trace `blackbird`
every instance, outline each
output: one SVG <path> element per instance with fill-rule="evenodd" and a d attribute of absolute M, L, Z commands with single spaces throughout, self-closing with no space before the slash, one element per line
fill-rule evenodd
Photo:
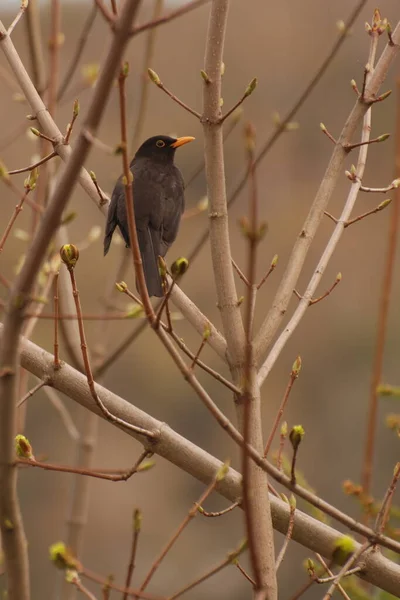
<path fill-rule="evenodd" d="M 133 192 L 135 220 L 145 279 L 149 296 L 163 297 L 163 289 L 158 264 L 158 256 L 164 257 L 169 247 L 174 241 L 177 235 L 181 217 L 184 207 L 184 182 L 180 171 L 174 164 L 175 149 L 195 139 L 191 137 L 174 138 L 160 135 L 149 138 L 140 146 L 129 166 L 133 176 Z M 118 226 L 128 248 L 130 244 L 123 180 L 120 176 L 113 191 L 108 213 L 104 241 L 104 256 L 108 252 L 114 230 Z"/>

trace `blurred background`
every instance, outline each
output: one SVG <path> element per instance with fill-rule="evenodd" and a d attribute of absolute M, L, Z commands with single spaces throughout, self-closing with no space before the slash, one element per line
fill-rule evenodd
<path fill-rule="evenodd" d="M 347 229 L 321 283 L 319 295 L 329 288 L 340 270 L 344 279 L 327 299 L 310 309 L 286 347 L 263 387 L 263 415 L 266 437 L 286 386 L 294 359 L 300 354 L 304 365 L 293 391 L 285 415 L 289 426 L 301 423 L 307 431 L 297 465 L 320 496 L 357 518 L 361 512 L 354 500 L 343 494 L 341 485 L 346 478 L 360 483 L 381 281 L 391 207 Z M 243 128 L 248 120 L 256 127 L 258 149 L 274 129 L 274 112 L 285 116 L 329 52 L 338 35 L 338 21 L 347 19 L 356 4 L 355 0 L 278 2 L 231 0 L 224 60 L 226 67 L 223 83 L 224 110 L 238 101 L 251 78 L 258 77 L 257 91 L 243 104 L 244 114 L 225 144 L 227 192 L 235 189 L 246 167 Z M 279 254 L 279 265 L 257 296 L 256 328 L 260 325 L 270 305 L 291 250 L 321 180 L 332 151 L 332 144 L 319 130 L 320 121 L 337 137 L 356 99 L 349 81 L 354 78 L 361 89 L 369 42 L 363 22 L 370 21 L 376 4 L 369 1 L 328 71 L 296 117 L 300 129 L 283 134 L 257 171 L 261 218 L 268 222 L 268 233 L 259 249 L 258 278 L 268 270 L 273 255 Z M 91 480 L 89 515 L 81 561 L 89 569 L 124 580 L 130 544 L 132 512 L 136 506 L 143 510 L 143 523 L 133 584 L 139 584 L 153 561 L 204 487 L 157 456 L 154 469 L 123 484 Z M 238 451 L 195 396 L 151 331 L 145 331 L 105 374 L 102 384 L 221 459 L 231 458 L 233 466 L 238 466 Z M 136 121 L 145 66 L 153 68 L 170 91 L 201 113 L 203 63 L 209 6 L 204 6 L 156 30 L 151 64 L 143 65 L 147 32 L 132 39 L 126 54 L 131 73 L 127 82 L 130 132 Z M 48 559 L 48 545 L 65 537 L 73 476 L 35 470 L 21 472 L 20 488 L 31 559 L 33 597 L 53 598 L 60 584 Z M 166 596 L 222 560 L 244 535 L 243 515 L 239 509 L 219 519 L 196 518 L 158 570 L 149 591 Z M 84 314 L 103 313 L 106 295 L 116 276 L 122 246 L 116 242 L 104 259 L 102 245 L 104 218 L 78 185 L 67 210 L 78 214 L 69 226 L 70 240 L 82 249 L 76 273 Z M 9 170 L 29 165 L 37 151 L 37 139 L 28 133 L 27 107 L 4 58 L 0 54 L 0 157 Z M 152 84 L 138 143 L 156 134 L 193 135 L 197 141 L 177 151 L 177 162 L 187 181 L 203 159 L 202 125 Z M 102 17 L 98 14 L 79 64 L 57 112 L 56 121 L 62 131 L 70 120 L 74 97 L 79 97 L 81 112 L 72 137 L 72 145 L 93 94 L 90 79 L 108 49 L 111 36 Z M 42 389 L 29 401 L 26 431 L 37 455 L 45 455 L 51 462 L 73 463 L 76 448 Z M 379 407 L 373 493 L 377 499 L 384 495 L 398 457 L 398 438 L 385 426 L 385 417 L 398 409 L 395 400 L 381 399 Z M 209 247 L 207 243 L 181 282 L 183 290 L 220 329 Z M 94 466 L 119 469 L 133 465 L 141 445 L 103 421 L 99 423 Z M 62 5 L 62 31 L 65 37 L 60 56 L 60 80 L 64 76 L 92 4 L 63 0 Z M 233 566 L 187 594 L 190 599 L 251 597 L 250 585 Z M 399 272 L 396 268 L 384 364 L 384 381 L 399 385 Z M 0 273 L 11 281 L 25 251 L 32 226 L 31 211 L 26 206 L 2 254 Z M 394 137 L 370 148 L 364 183 L 368 186 L 387 186 L 394 177 Z M 279 572 L 280 598 L 290 598 L 307 578 L 301 563 L 310 553 L 293 542 Z M 94 146 L 85 167 L 95 172 L 101 187 L 110 194 L 121 169 L 121 158 Z M 389 99 L 373 108 L 372 137 L 395 130 L 397 61 L 381 91 L 395 90 Z M 97 322 L 86 321 L 86 331 L 93 352 L 100 337 L 108 354 L 139 324 L 134 319 L 110 323 L 100 334 Z M 168 262 L 188 253 L 207 224 L 207 211 L 183 221 L 178 239 L 168 254 Z M 99 131 L 99 139 L 113 149 L 120 142 L 118 94 L 115 86 Z M 244 189 L 230 214 L 233 257 L 245 269 L 246 247 L 236 223 L 247 210 L 247 193 Z M 304 291 L 333 227 L 328 217 L 322 224 L 307 259 L 297 290 Z M 236 421 L 231 393 L 200 370 L 197 376 L 230 419 Z M 32 339 L 52 353 L 52 320 L 40 320 Z M 194 208 L 207 192 L 203 172 L 186 191 L 187 208 Z M 18 198 L 1 184 L 0 216 L 4 230 Z M 29 71 L 30 63 L 25 24 L 20 22 L 12 38 Z M 328 209 L 338 216 L 350 186 L 344 174 Z M 200 338 L 185 320 L 176 320 L 176 332 L 196 351 Z M 44 52 L 47 61 L 50 5 L 45 1 L 39 6 Z M 360 194 L 353 217 L 373 208 L 387 196 Z M 395 27 L 399 14 L 397 0 L 381 0 L 379 10 Z M 18 9 L 17 3 L 2 2 L 0 16 L 7 27 Z M 202 359 L 228 377 L 227 370 L 212 350 L 206 348 Z M 82 412 L 70 399 L 62 398 L 78 427 L 82 427 Z M 151 19 L 154 1 L 143 1 L 138 23 Z M 221 510 L 227 503 L 215 494 L 207 503 L 206 510 Z M 125 298 L 115 293 L 111 300 L 115 307 L 126 308 Z M 24 174 L 12 179 L 22 190 Z M 308 598 L 320 597 L 320 588 L 309 591 Z M 134 291 L 132 272 L 123 276 Z M 179 4 L 164 2 L 164 13 Z M 294 297 L 287 312 L 289 318 L 297 303 Z M 242 282 L 237 279 L 238 295 L 245 293 Z M 276 535 L 276 546 L 279 550 L 284 537 Z M 7 299 L 6 288 L 0 287 L 0 298 Z M 63 344 L 60 358 L 68 360 Z M 345 168 L 357 159 L 352 153 Z"/>

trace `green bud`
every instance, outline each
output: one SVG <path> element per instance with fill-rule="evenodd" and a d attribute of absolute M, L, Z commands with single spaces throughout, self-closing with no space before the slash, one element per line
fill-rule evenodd
<path fill-rule="evenodd" d="M 9 174 L 7 169 L 2 161 L 0 161 L 0 179 L 5 179 L 3 180 L 8 181 L 10 178 Z"/>
<path fill-rule="evenodd" d="M 185 274 L 189 267 L 189 262 L 185 257 L 181 257 L 174 261 L 174 262 L 171 266 L 171 272 L 174 277 L 176 277 Z"/>
<path fill-rule="evenodd" d="M 161 84 L 161 81 L 159 77 L 155 71 L 149 68 L 148 68 L 147 72 L 150 79 L 150 80 L 158 86 L 162 85 Z"/>
<path fill-rule="evenodd" d="M 34 460 L 33 452 L 32 451 L 32 447 L 29 441 L 25 436 L 19 434 L 15 436 L 15 445 L 16 453 L 18 457 L 23 458 Z"/>
<path fill-rule="evenodd" d="M 228 460 L 222 465 L 221 466 L 217 472 L 216 477 L 215 477 L 217 482 L 222 481 L 226 476 L 229 471 L 230 465 L 230 461 Z"/>
<path fill-rule="evenodd" d="M 77 217 L 78 216 L 76 212 L 75 211 L 71 211 L 73 212 L 68 213 L 64 216 L 62 218 L 61 224 L 63 225 L 67 225 L 74 221 Z"/>
<path fill-rule="evenodd" d="M 39 175 L 38 169 L 34 168 L 30 173 L 28 177 L 25 179 L 24 184 L 24 188 L 27 190 L 31 191 L 35 189 L 36 185 Z"/>
<path fill-rule="evenodd" d="M 40 134 L 39 130 L 33 127 L 31 127 L 30 130 L 32 134 L 38 137 L 40 137 Z"/>
<path fill-rule="evenodd" d="M 141 317 L 143 314 L 143 307 L 140 305 L 136 305 L 126 313 L 125 316 L 127 318 L 133 319 Z M 117 287 L 120 284 L 116 284 Z"/>
<path fill-rule="evenodd" d="M 96 182 L 97 180 L 96 176 L 94 172 L 95 171 L 89 171 L 90 176 L 93 182 Z"/>
<path fill-rule="evenodd" d="M 127 284 L 123 281 L 119 282 L 116 282 L 115 284 L 116 288 L 119 292 L 124 293 L 126 292 L 128 288 Z"/>
<path fill-rule="evenodd" d="M 206 342 L 208 340 L 211 335 L 211 328 L 210 323 L 207 322 L 204 328 L 203 334 L 203 338 Z"/>
<path fill-rule="evenodd" d="M 60 249 L 60 255 L 61 259 L 68 268 L 74 268 L 79 257 L 79 250 L 76 245 L 70 244 L 65 244 Z"/>
<path fill-rule="evenodd" d="M 70 569 L 75 571 L 80 571 L 82 567 L 80 563 L 77 559 L 73 554 L 71 550 L 62 542 L 58 542 L 51 545 L 49 549 L 50 560 L 54 563 L 57 568 L 65 570 Z"/>
<path fill-rule="evenodd" d="M 387 199 L 383 201 L 378 205 L 377 210 L 382 210 L 388 206 L 392 201 L 389 197 L 388 199 Z"/>
<path fill-rule="evenodd" d="M 383 134 L 377 138 L 377 142 L 383 142 L 387 140 L 390 136 L 390 133 L 387 133 Z"/>
<path fill-rule="evenodd" d="M 277 264 L 278 260 L 278 256 L 276 253 L 273 258 L 271 262 L 271 268 L 275 268 Z"/>
<path fill-rule="evenodd" d="M 302 361 L 300 356 L 298 356 L 293 364 L 292 369 L 292 375 L 296 377 L 297 378 L 300 372 L 302 365 Z"/>
<path fill-rule="evenodd" d="M 205 71 L 203 70 L 201 70 L 200 73 L 202 78 L 206 84 L 212 83 L 209 77 Z"/>
<path fill-rule="evenodd" d="M 280 433 L 281 436 L 286 438 L 288 431 L 288 426 L 286 421 L 284 421 L 281 426 Z"/>
<path fill-rule="evenodd" d="M 343 535 L 335 541 L 333 555 L 335 562 L 344 563 L 355 550 L 356 546 L 354 539 L 347 535 Z"/>
<path fill-rule="evenodd" d="M 77 572 L 73 569 L 66 569 L 65 574 L 65 581 L 70 584 L 72 584 L 80 581 L 80 579 Z"/>
<path fill-rule="evenodd" d="M 221 62 L 220 72 L 221 74 L 221 76 L 222 78 L 225 73 L 225 63 L 223 62 Z"/>
<path fill-rule="evenodd" d="M 376 98 L 376 101 L 382 101 L 386 99 L 391 95 L 392 91 L 393 90 L 388 90 Z"/>
<path fill-rule="evenodd" d="M 256 77 L 251 80 L 246 89 L 244 95 L 246 97 L 250 96 L 254 91 L 257 85 L 257 79 Z"/>
<path fill-rule="evenodd" d="M 151 469 L 156 465 L 155 460 L 145 460 L 138 466 L 137 471 L 138 472 L 143 472 L 147 471 Z"/>
<path fill-rule="evenodd" d="M 296 451 L 298 448 L 305 434 L 304 428 L 300 425 L 295 425 L 291 430 L 289 435 L 289 439 L 291 443 L 294 450 Z"/>
<path fill-rule="evenodd" d="M 325 125 L 321 122 L 320 125 L 320 129 L 324 132 L 328 131 L 327 130 Z"/>
<path fill-rule="evenodd" d="M 387 384 L 379 384 L 376 389 L 376 393 L 381 396 L 391 396 L 400 397 L 400 387 L 398 386 L 394 386 Z"/>
<path fill-rule="evenodd" d="M 75 99 L 73 107 L 73 114 L 76 118 L 79 114 L 80 109 L 79 100 L 77 99 Z"/>

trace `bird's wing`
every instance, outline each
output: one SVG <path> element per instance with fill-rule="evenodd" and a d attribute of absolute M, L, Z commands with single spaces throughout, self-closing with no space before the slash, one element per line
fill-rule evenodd
<path fill-rule="evenodd" d="M 182 176 L 179 170 L 175 167 L 174 180 L 173 178 L 174 183 L 172 187 L 167 186 L 166 207 L 162 225 L 162 232 L 160 248 L 160 255 L 164 257 L 169 247 L 173 243 L 177 236 L 181 218 L 184 208 L 184 184 Z"/>
<path fill-rule="evenodd" d="M 104 256 L 108 253 L 114 231 L 118 223 L 117 218 L 117 199 L 116 188 L 115 186 L 112 196 L 108 210 L 105 232 L 104 243 Z"/>

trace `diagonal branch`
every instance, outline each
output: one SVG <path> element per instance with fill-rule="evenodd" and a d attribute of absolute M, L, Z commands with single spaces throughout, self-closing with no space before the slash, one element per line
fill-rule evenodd
<path fill-rule="evenodd" d="M 393 39 L 397 45 L 393 46 L 388 44 L 383 52 L 371 77 L 366 87 L 366 94 L 364 99 L 359 97 L 347 120 L 335 147 L 330 162 L 305 222 L 299 234 L 272 305 L 255 341 L 255 351 L 257 360 L 260 360 L 269 346 L 285 314 L 304 263 L 309 249 L 323 217 L 329 201 L 343 170 L 343 165 L 347 152 L 344 146 L 350 142 L 353 134 L 376 96 L 400 47 L 400 23 L 393 32 Z"/>
<path fill-rule="evenodd" d="M 103 387 L 96 385 L 96 389 L 112 412 L 126 421 L 147 429 L 159 431 L 159 436 L 151 448 L 154 453 L 165 458 L 203 483 L 209 484 L 223 463 L 172 430 L 169 426 L 155 419 Z M 87 387 L 85 376 L 66 364 L 57 372 L 53 373 L 53 356 L 32 342 L 21 338 L 21 363 L 24 368 L 42 379 L 51 373 L 53 387 L 65 394 L 90 411 L 102 416 Z M 338 539 L 341 535 L 338 531 L 301 512 L 297 508 L 292 539 L 313 551 L 318 552 L 327 558 L 331 558 Z M 400 587 L 400 567 L 378 553 L 372 553 L 368 556 L 367 565 L 362 577 L 367 581 L 395 595 Z M 225 478 L 218 484 L 216 491 L 233 503 L 241 498 L 241 477 L 236 471 L 230 468 Z M 274 527 L 285 535 L 289 521 L 287 504 L 271 495 L 270 500 Z M 374 531 L 358 523 L 349 517 L 346 526 L 355 526 L 354 531 L 367 538 L 374 539 Z M 391 548 L 400 553 L 397 543 L 385 537 L 378 536 L 377 540 L 380 545 Z M 144 441 L 134 431 L 123 431 L 137 440 Z M 4 330 L 0 325 L 0 337 Z"/>

